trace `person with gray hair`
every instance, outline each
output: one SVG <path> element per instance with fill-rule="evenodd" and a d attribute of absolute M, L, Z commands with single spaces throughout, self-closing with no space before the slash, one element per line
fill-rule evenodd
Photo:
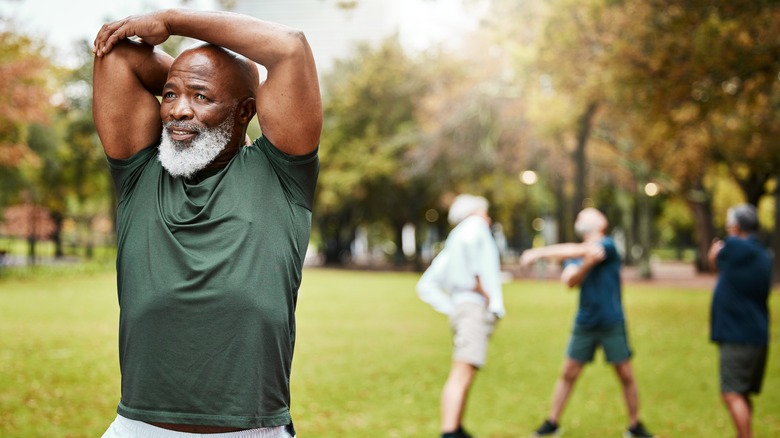
<path fill-rule="evenodd" d="M 499 252 L 490 230 L 491 219 L 488 214 L 489 203 L 484 197 L 462 194 L 455 198 L 448 215 L 448 221 L 456 227 L 450 232 L 443 249 L 434 259 L 417 284 L 418 295 L 425 302 L 431 305 L 435 310 L 448 316 L 453 333 L 453 357 L 449 375 L 441 394 L 441 430 L 443 438 L 466 438 L 471 436 L 463 429 L 462 423 L 467 397 L 476 373 L 486 362 L 488 342 L 495 328 L 498 319 L 505 315 L 500 277 L 501 273 Z"/>
<path fill-rule="evenodd" d="M 769 336 L 768 299 L 771 288 L 771 260 L 767 251 L 757 239 L 756 234 L 759 230 L 759 223 L 755 207 L 749 204 L 741 204 L 728 209 L 726 217 L 726 228 L 728 236 L 723 240 L 714 240 L 709 252 L 710 264 L 718 269 L 718 277 L 711 305 L 711 341 L 718 343 L 721 397 L 731 417 L 739 438 L 750 438 L 753 408 L 750 395 L 760 393 L 767 359 Z"/>

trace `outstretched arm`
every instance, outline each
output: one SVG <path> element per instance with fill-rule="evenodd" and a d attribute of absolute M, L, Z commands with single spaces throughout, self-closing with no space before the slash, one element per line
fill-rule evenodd
<path fill-rule="evenodd" d="M 548 259 L 559 260 L 571 258 L 580 258 L 584 256 L 591 244 L 583 243 L 564 243 L 560 244 L 556 244 L 543 247 L 530 249 L 523 252 L 520 259 L 521 266 L 527 266 L 539 259 Z"/>
<path fill-rule="evenodd" d="M 301 155 L 311 152 L 318 146 L 322 123 L 322 111 L 318 80 L 314 59 L 307 41 L 302 33 L 287 27 L 248 16 L 226 12 L 204 12 L 173 9 L 130 17 L 104 25 L 96 38 L 94 50 L 98 59 L 107 55 L 124 39 L 133 36 L 138 36 L 147 44 L 154 45 L 162 43 L 172 34 L 193 38 L 230 49 L 265 67 L 268 72 L 267 79 L 258 88 L 256 103 L 258 118 L 263 133 L 280 151 L 293 155 Z"/>

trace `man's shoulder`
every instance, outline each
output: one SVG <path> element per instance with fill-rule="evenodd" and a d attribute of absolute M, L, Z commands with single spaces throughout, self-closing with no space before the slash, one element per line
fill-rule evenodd
<path fill-rule="evenodd" d="M 124 158 L 116 158 L 106 155 L 107 161 L 112 168 L 121 168 L 131 166 L 148 162 L 159 154 L 159 141 L 158 141 L 139 150 L 128 157 Z"/>
<path fill-rule="evenodd" d="M 456 226 L 451 233 L 458 239 L 464 241 L 477 241 L 485 238 L 491 236 L 490 227 L 484 220 L 476 216 L 472 216 L 465 219 Z"/>
<path fill-rule="evenodd" d="M 318 161 L 319 147 L 307 154 L 301 155 L 291 155 L 284 152 L 272 143 L 268 138 L 261 134 L 253 143 L 242 148 L 249 153 L 259 153 L 272 160 L 284 161 L 293 164 L 305 164 Z"/>
<path fill-rule="evenodd" d="M 614 239 L 610 236 L 605 236 L 601 239 L 600 244 L 606 248 L 610 247 L 615 249 L 616 245 Z"/>

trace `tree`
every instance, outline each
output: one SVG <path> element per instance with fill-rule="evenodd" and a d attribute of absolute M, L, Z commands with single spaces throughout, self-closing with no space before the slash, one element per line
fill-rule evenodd
<path fill-rule="evenodd" d="M 648 123 L 651 141 L 642 142 L 647 159 L 677 182 L 681 193 L 685 193 L 697 223 L 699 252 L 704 254 L 714 234 L 712 223 L 711 190 L 706 184 L 712 164 L 724 163 L 743 191 L 746 201 L 756 204 L 767 191 L 767 182 L 777 174 L 780 164 L 777 115 L 780 108 L 780 86 L 776 76 L 780 66 L 780 44 L 775 37 L 780 29 L 780 11 L 772 1 L 693 1 L 657 0 L 649 1 L 628 0 L 615 2 L 609 13 L 614 25 L 615 36 L 611 37 L 615 50 L 609 64 L 624 107 L 643 111 Z M 706 257 L 700 257 L 699 268 L 706 269 Z"/>
<path fill-rule="evenodd" d="M 58 116 L 58 121 L 63 125 L 60 147 L 60 165 L 62 170 L 60 184 L 66 188 L 68 203 L 68 216 L 75 220 L 79 234 L 78 242 L 84 246 L 87 257 L 91 257 L 94 243 L 92 224 L 95 218 L 110 212 L 112 218 L 115 211 L 116 195 L 102 148 L 94 126 L 92 115 L 92 71 L 93 57 L 88 43 L 84 41 L 80 45 L 78 53 L 80 57 L 76 67 L 69 71 L 63 79 L 64 87 L 64 102 Z"/>
<path fill-rule="evenodd" d="M 49 75 L 51 66 L 44 54 L 42 43 L 15 32 L 10 24 L 4 20 L 0 22 L 0 188 L 0 208 L 20 200 L 17 195 L 24 186 L 24 173 L 40 165 L 39 157 L 29 147 L 27 143 L 28 127 L 34 123 L 42 123 L 48 120 L 48 110 L 50 106 Z"/>
<path fill-rule="evenodd" d="M 36 264 L 36 245 L 38 241 L 48 239 L 53 235 L 56 226 L 49 213 L 47 208 L 27 202 L 27 203 L 7 208 L 4 213 L 2 223 L 0 223 L 0 233 L 6 235 L 25 239 L 28 243 L 28 258 L 30 266 Z"/>
<path fill-rule="evenodd" d="M 407 56 L 396 37 L 385 40 L 377 49 L 361 44 L 353 58 L 337 62 L 332 73 L 324 77 L 324 117 L 322 162 L 316 214 L 327 263 L 339 263 L 347 253 L 356 226 L 361 223 L 382 222 L 388 224 L 394 231 L 398 255 L 400 255 L 400 231 L 405 224 L 415 219 L 423 203 L 417 200 L 425 194 L 426 185 L 420 182 L 424 175 L 416 170 L 410 161 L 410 152 L 417 143 L 416 101 L 424 95 L 427 86 L 425 77 L 414 61 Z"/>

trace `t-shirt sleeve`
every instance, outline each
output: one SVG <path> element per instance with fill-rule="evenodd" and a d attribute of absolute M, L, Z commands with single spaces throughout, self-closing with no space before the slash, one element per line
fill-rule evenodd
<path fill-rule="evenodd" d="M 125 159 L 114 159 L 110 157 L 106 157 L 108 162 L 118 199 L 121 202 L 132 190 L 146 164 L 156 156 L 157 149 L 157 145 L 152 145 Z"/>
<path fill-rule="evenodd" d="M 618 251 L 614 241 L 610 238 L 605 238 L 607 239 L 603 239 L 601 243 L 604 248 L 605 252 L 605 258 L 603 262 L 614 260 L 620 260 L 620 255 Z"/>
<path fill-rule="evenodd" d="M 261 136 L 254 143 L 268 158 L 284 188 L 293 202 L 311 211 L 313 207 L 314 197 L 319 170 L 318 148 L 309 154 L 298 156 L 288 155 L 279 150 L 265 137 Z"/>

